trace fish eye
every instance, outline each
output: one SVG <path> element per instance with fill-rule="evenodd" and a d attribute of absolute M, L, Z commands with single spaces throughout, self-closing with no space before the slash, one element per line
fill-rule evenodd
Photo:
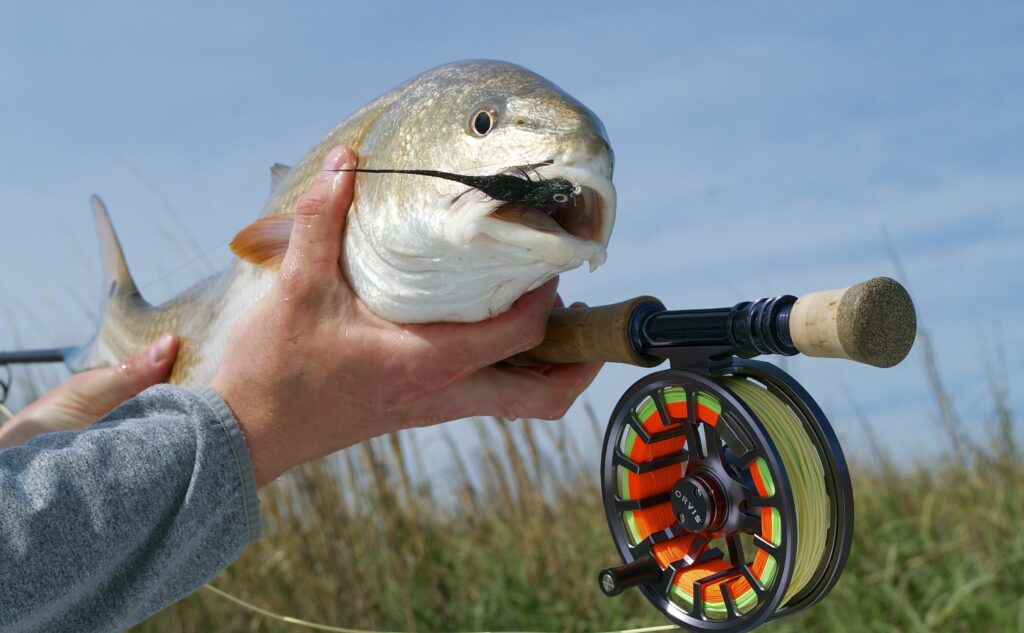
<path fill-rule="evenodd" d="M 489 133 L 497 124 L 497 113 L 493 108 L 487 107 L 483 107 L 474 111 L 469 121 L 469 132 L 475 136 L 482 137 Z"/>
<path fill-rule="evenodd" d="M 560 193 L 555 193 L 552 197 L 553 201 L 557 203 L 563 203 L 567 202 L 569 198 L 566 194 Z"/>

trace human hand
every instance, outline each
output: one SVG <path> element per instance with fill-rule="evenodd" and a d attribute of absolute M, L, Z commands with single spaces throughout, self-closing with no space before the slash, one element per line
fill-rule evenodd
<path fill-rule="evenodd" d="M 270 291 L 234 327 L 212 387 L 221 394 L 238 419 L 249 446 L 258 485 L 267 483 L 291 467 L 387 432 L 478 415 L 558 419 L 600 370 L 601 363 L 562 364 L 542 370 L 492 365 L 542 342 L 548 314 L 555 298 L 556 279 L 521 297 L 507 313 L 479 323 L 400 325 L 378 318 L 356 297 L 345 280 L 339 264 L 345 220 L 353 197 L 354 173 L 328 171 L 355 167 L 357 160 L 351 149 L 338 147 L 326 156 L 320 178 L 297 203 L 295 224 L 281 269 Z"/>
<path fill-rule="evenodd" d="M 164 334 L 146 349 L 137 353 L 120 365 L 87 371 L 75 375 L 20 411 L 0 428 L 0 449 L 22 444 L 41 433 L 81 429 L 91 424 L 125 401 L 151 386 L 164 381 L 172 368 L 178 349 L 178 338 L 171 334 Z"/>

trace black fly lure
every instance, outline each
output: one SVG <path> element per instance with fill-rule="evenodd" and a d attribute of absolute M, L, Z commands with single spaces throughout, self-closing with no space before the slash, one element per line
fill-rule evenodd
<path fill-rule="evenodd" d="M 378 169 L 356 168 L 332 171 L 350 171 L 360 173 L 386 173 L 420 175 L 445 179 L 461 183 L 482 192 L 493 199 L 508 203 L 518 204 L 550 215 L 566 206 L 570 200 L 580 194 L 582 188 L 562 178 L 544 179 L 530 179 L 524 168 L 519 169 L 520 175 L 504 173 L 491 175 L 477 176 L 459 174 L 434 170 L 416 169 Z"/>

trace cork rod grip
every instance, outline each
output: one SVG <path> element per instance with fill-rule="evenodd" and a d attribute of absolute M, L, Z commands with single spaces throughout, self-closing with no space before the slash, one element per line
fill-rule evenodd
<path fill-rule="evenodd" d="M 510 358 L 506 362 L 517 365 L 552 364 L 595 361 L 618 362 L 647 367 L 651 367 L 663 361 L 642 356 L 635 350 L 630 340 L 629 326 L 630 318 L 635 310 L 644 304 L 653 302 L 661 305 L 657 299 L 649 296 L 642 296 L 619 303 L 591 308 L 554 308 L 549 317 L 545 339 L 539 346 Z"/>
<path fill-rule="evenodd" d="M 794 344 L 801 353 L 809 356 L 850 359 L 878 367 L 891 367 L 904 359 L 911 349 L 917 333 L 916 313 L 912 300 L 904 287 L 894 280 L 886 277 L 877 277 L 848 288 L 810 293 L 799 298 L 793 306 L 789 320 L 790 333 Z"/>

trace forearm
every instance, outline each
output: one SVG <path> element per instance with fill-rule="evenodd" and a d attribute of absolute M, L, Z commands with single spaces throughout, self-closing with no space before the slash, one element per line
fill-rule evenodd
<path fill-rule="evenodd" d="M 119 408 L 85 432 L 45 434 L 23 446 L 0 451 L 0 630 L 121 630 L 194 591 L 233 560 L 260 532 L 254 477 L 245 441 L 229 410 L 212 390 L 193 392 L 162 385 L 149 390 Z"/>

